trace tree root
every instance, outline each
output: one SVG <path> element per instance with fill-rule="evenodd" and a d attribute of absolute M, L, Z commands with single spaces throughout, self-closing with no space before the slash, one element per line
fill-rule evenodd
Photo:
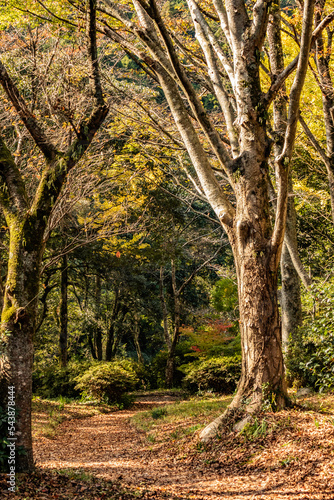
<path fill-rule="evenodd" d="M 251 422 L 255 415 L 261 411 L 261 403 L 255 404 L 252 401 L 252 404 L 246 405 L 241 404 L 237 405 L 232 403 L 225 411 L 225 412 L 204 428 L 199 436 L 201 442 L 206 443 L 220 435 L 219 434 L 233 431 L 239 433 L 243 430 L 248 423 Z"/>

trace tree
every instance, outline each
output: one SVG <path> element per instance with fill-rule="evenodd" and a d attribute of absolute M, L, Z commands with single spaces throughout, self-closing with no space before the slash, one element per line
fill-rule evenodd
<path fill-rule="evenodd" d="M 315 45 L 312 52 L 312 57 L 315 67 L 310 65 L 315 81 L 321 92 L 325 133 L 326 148 L 322 147 L 322 140 L 314 135 L 301 114 L 300 118 L 300 122 L 307 137 L 324 164 L 326 168 L 328 179 L 331 204 L 332 220 L 334 224 L 334 112 L 334 88 L 331 75 L 332 43 L 333 43 L 333 28 L 327 27 L 327 32 L 325 37 L 321 31 L 315 42 Z M 325 16 L 326 0 L 320 0 L 316 2 L 316 8 L 314 16 L 314 22 L 316 29 L 320 29 L 326 18 L 330 16 L 334 17 L 333 12 L 329 16 Z"/>
<path fill-rule="evenodd" d="M 0 139 L 0 164 L 1 186 L 0 202 L 10 234 L 10 244 L 8 262 L 8 268 L 2 314 L 2 369 L 6 371 L 9 385 L 15 386 L 16 402 L 19 413 L 16 424 L 17 446 L 23 446 L 24 453 L 17 456 L 17 471 L 28 471 L 34 468 L 31 435 L 31 380 L 33 356 L 33 339 L 36 322 L 36 315 L 42 257 L 45 245 L 45 231 L 54 205 L 66 180 L 67 174 L 79 161 L 89 146 L 108 113 L 108 109 L 104 101 L 100 80 L 96 38 L 96 0 L 88 0 L 86 4 L 86 34 L 92 99 L 90 108 L 74 129 L 76 137 L 68 147 L 59 147 L 53 142 L 24 99 L 9 74 L 4 64 L 0 61 L 0 82 L 9 101 L 15 109 L 34 142 L 44 156 L 44 166 L 38 187 L 33 195 L 29 196 L 25 180 L 3 138 Z"/>
<path fill-rule="evenodd" d="M 296 134 L 300 96 L 304 84 L 312 38 L 313 0 L 305 1 L 299 55 L 275 77 L 267 70 L 269 86 L 263 80 L 261 53 L 264 47 L 270 9 L 279 9 L 279 3 L 259 0 L 251 6 L 240 0 L 215 1 L 204 9 L 193 0 L 187 0 L 188 10 L 183 15 L 191 18 L 186 37 L 181 40 L 177 22 L 165 11 L 162 15 L 156 1 L 134 0 L 124 6 L 118 6 L 110 0 L 105 0 L 100 8 L 103 15 L 104 33 L 136 57 L 162 88 L 178 132 L 178 139 L 183 142 L 196 173 L 200 187 L 226 232 L 233 251 L 238 280 L 242 350 L 243 355 L 242 374 L 238 389 L 227 414 L 240 406 L 247 399 L 246 412 L 256 411 L 261 405 L 263 385 L 269 386 L 271 392 L 275 394 L 277 406 L 283 407 L 287 400 L 281 344 L 281 331 L 277 300 L 277 275 L 284 235 L 287 208 L 289 168 Z M 270 220 L 270 205 L 268 193 L 269 177 L 268 163 L 273 143 L 268 134 L 268 110 L 289 76 L 296 69 L 289 97 L 287 124 L 281 153 L 273 159 L 276 172 L 277 206 L 273 225 Z M 220 108 L 220 114 L 211 114 L 199 96 L 200 90 L 210 93 Z M 203 439 L 215 435 L 220 419 L 202 433 Z M 217 22 L 220 22 L 221 36 L 217 36 Z M 216 175 L 217 170 L 224 182 L 219 181 Z M 194 28 L 198 44 L 192 38 Z"/>
<path fill-rule="evenodd" d="M 280 265 L 281 277 L 281 295 L 280 299 L 282 324 L 282 337 L 283 349 L 287 351 L 289 336 L 294 334 L 301 323 L 302 319 L 301 292 L 300 281 L 297 270 L 303 269 L 299 258 L 297 241 L 296 220 L 295 201 L 292 192 L 292 173 L 290 168 L 288 180 L 288 188 L 287 213 L 285 233 Z M 273 8 L 269 18 L 269 22 L 267 31 L 269 50 L 269 59 L 271 72 L 276 78 L 284 69 L 284 59 L 281 32 L 281 14 L 278 8 Z M 282 152 L 287 125 L 287 117 L 286 86 L 284 85 L 279 93 L 273 101 L 273 133 L 275 136 L 274 153 L 277 158 Z M 276 200 L 276 194 L 273 187 L 271 190 L 271 197 Z M 305 283 L 304 273 L 301 277 Z M 309 284 L 306 279 L 306 286 Z"/>

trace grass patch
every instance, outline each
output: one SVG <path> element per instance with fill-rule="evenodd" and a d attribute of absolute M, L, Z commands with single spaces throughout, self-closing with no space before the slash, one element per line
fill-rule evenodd
<path fill-rule="evenodd" d="M 151 411 L 151 415 L 154 420 L 156 420 L 163 417 L 167 415 L 168 412 L 166 407 L 157 407 L 159 408 L 155 408 Z"/>
<path fill-rule="evenodd" d="M 156 430 L 163 426 L 167 426 L 170 424 L 185 423 L 185 427 L 181 429 L 173 429 L 173 433 L 178 436 L 188 434 L 192 434 L 215 418 L 221 414 L 231 401 L 231 396 L 221 396 L 219 397 L 197 397 L 190 400 L 176 403 L 161 407 L 154 408 L 149 411 L 140 412 L 136 414 L 131 418 L 131 422 L 139 429 L 148 432 Z"/>

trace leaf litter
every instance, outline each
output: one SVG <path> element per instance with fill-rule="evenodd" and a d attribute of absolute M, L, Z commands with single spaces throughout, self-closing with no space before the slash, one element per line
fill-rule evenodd
<path fill-rule="evenodd" d="M 167 404 L 158 396 L 144 404 L 134 405 L 133 409 L 66 420 L 59 424 L 56 435 L 51 439 L 44 436 L 39 432 L 35 434 L 34 451 L 37 469 L 31 475 L 18 475 L 18 494 L 7 492 L 6 479 L 2 474 L 0 481 L 1 498 L 38 499 L 125 499 L 223 500 L 261 499 L 272 500 L 334 500 L 334 396 L 328 395 L 326 401 L 329 405 L 327 409 L 319 408 L 318 396 L 303 399 L 303 408 L 297 408 L 275 413 L 266 413 L 257 417 L 258 421 L 239 435 L 228 430 L 214 441 L 204 446 L 198 439 L 199 429 L 189 433 L 188 428 L 197 429 L 200 423 L 204 424 L 204 418 L 188 418 L 183 422 L 159 423 L 153 439 L 148 439 L 149 433 L 140 430 L 130 422 L 131 417 L 140 410 Z"/>

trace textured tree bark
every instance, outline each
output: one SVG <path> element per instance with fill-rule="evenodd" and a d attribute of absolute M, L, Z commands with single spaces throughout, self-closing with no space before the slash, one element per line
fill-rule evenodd
<path fill-rule="evenodd" d="M 63 369 L 67 366 L 68 356 L 67 348 L 68 340 L 68 261 L 66 253 L 62 258 L 61 273 L 61 289 L 60 312 L 60 334 L 59 338 L 60 360 L 60 365 Z"/>
<path fill-rule="evenodd" d="M 240 256 L 239 271 L 243 284 L 240 290 L 240 308 L 241 338 L 243 355 L 241 379 L 239 383 L 237 393 L 233 400 L 232 407 L 238 407 L 247 400 L 247 411 L 250 413 L 260 410 L 264 397 L 264 393 L 271 393 L 276 407 L 281 408 L 285 406 L 287 396 L 284 378 L 284 369 L 281 342 L 281 329 L 277 298 L 277 273 L 271 270 L 270 263 L 270 256 L 264 247 L 257 255 Z"/>
<path fill-rule="evenodd" d="M 298 248 L 296 226 L 296 216 L 294 204 L 294 198 L 290 197 L 288 201 L 288 211 L 287 216 L 286 239 L 288 235 L 290 246 L 289 248 L 285 242 L 283 246 L 281 260 L 281 280 L 282 284 L 281 295 L 282 336 L 283 350 L 287 352 L 288 346 L 289 338 L 293 337 L 302 322 L 302 309 L 301 296 L 300 277 L 290 253 L 298 254 Z"/>
<path fill-rule="evenodd" d="M 242 402 L 247 401 L 246 412 L 253 412 L 260 409 L 264 390 L 273 394 L 278 408 L 285 406 L 287 395 L 284 380 L 284 369 L 281 344 L 281 327 L 278 308 L 277 287 L 277 269 L 283 238 L 282 234 L 280 245 L 273 249 L 271 243 L 272 228 L 269 216 L 268 171 L 265 130 L 252 126 L 253 136 L 249 133 L 247 139 L 255 143 L 257 155 L 246 156 L 240 164 L 241 175 L 247 166 L 252 175 L 242 175 L 235 187 L 237 206 L 234 231 L 229 234 L 235 260 L 238 282 L 241 338 L 243 358 L 242 365 L 242 375 L 231 408 L 240 406 Z M 262 139 L 262 144 L 258 141 Z"/>
<path fill-rule="evenodd" d="M 8 273 L 5 288 L 4 304 L 2 312 L 2 317 L 3 361 L 7 375 L 8 386 L 14 386 L 16 405 L 18 415 L 16 421 L 16 450 L 21 449 L 23 453 L 16 453 L 16 468 L 17 472 L 30 471 L 34 468 L 32 449 L 31 426 L 32 369 L 33 359 L 33 338 L 36 325 L 40 270 L 42 253 L 44 249 L 42 240 L 44 229 L 33 217 L 26 217 L 23 221 L 13 220 L 9 226 L 10 230 L 10 249 L 8 265 Z"/>

